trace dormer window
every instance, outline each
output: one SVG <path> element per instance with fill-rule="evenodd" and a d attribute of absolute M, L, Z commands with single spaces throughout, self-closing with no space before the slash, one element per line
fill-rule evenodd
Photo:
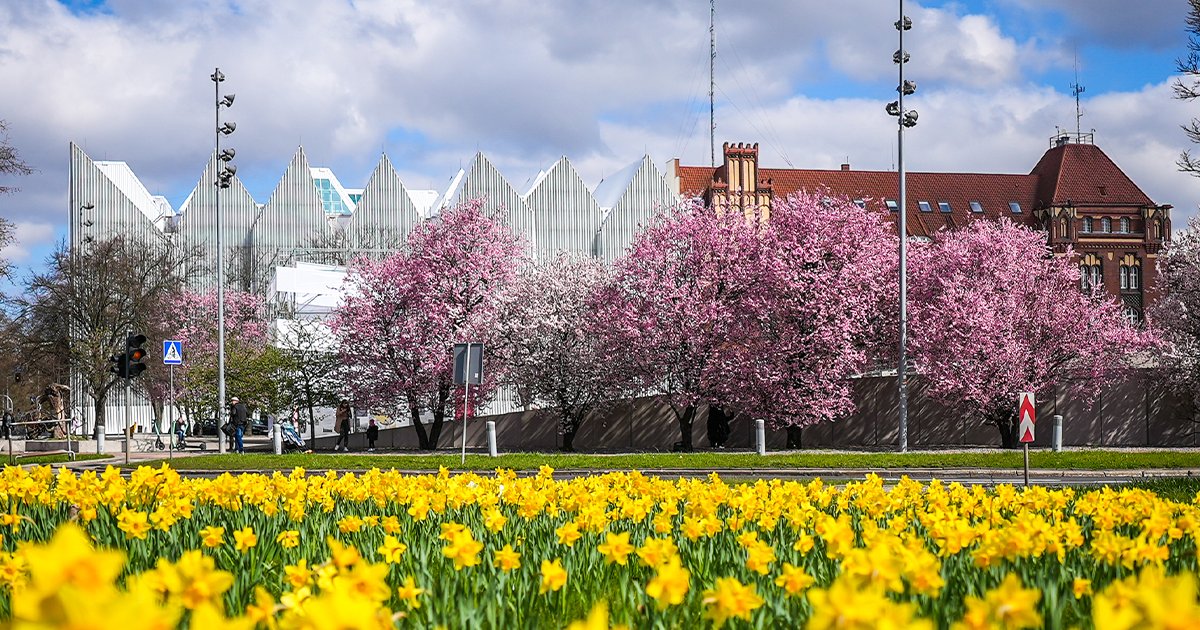
<path fill-rule="evenodd" d="M 938 202 L 938 206 L 941 213 L 951 213 L 951 207 L 949 203 L 944 201 L 940 201 L 942 202 Z"/>
<path fill-rule="evenodd" d="M 921 212 L 932 212 L 932 207 L 929 201 L 918 201 L 918 205 Z"/>
<path fill-rule="evenodd" d="M 886 199 L 885 204 L 887 208 L 890 212 L 898 212 L 898 204 L 896 200 L 890 199 Z"/>
<path fill-rule="evenodd" d="M 1022 210 L 1019 202 L 1014 201 L 1010 201 L 1009 204 L 1010 212 L 1014 214 L 1021 214 Z"/>

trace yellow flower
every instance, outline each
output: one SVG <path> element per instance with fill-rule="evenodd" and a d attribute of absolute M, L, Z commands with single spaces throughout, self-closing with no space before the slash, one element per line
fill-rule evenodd
<path fill-rule="evenodd" d="M 570 547 L 581 538 L 582 534 L 580 533 L 578 525 L 574 522 L 569 522 L 554 530 L 559 543 Z"/>
<path fill-rule="evenodd" d="M 299 530 L 286 530 L 276 535 L 276 542 L 282 547 L 286 549 L 291 549 L 296 548 L 299 544 Z"/>
<path fill-rule="evenodd" d="M 809 587 L 814 583 L 814 579 L 804 571 L 804 569 L 785 562 L 782 566 L 782 573 L 775 579 L 774 583 L 785 590 L 789 595 L 797 595 Z"/>
<path fill-rule="evenodd" d="M 646 593 L 656 600 L 656 605 L 660 610 L 664 609 L 669 605 L 678 605 L 682 602 L 690 586 L 690 571 L 682 567 L 678 556 L 672 556 L 663 564 L 658 565 L 655 575 L 646 586 Z"/>
<path fill-rule="evenodd" d="M 257 545 L 257 537 L 252 528 L 248 526 L 234 532 L 235 548 L 240 552 L 244 553 Z"/>
<path fill-rule="evenodd" d="M 493 565 L 506 573 L 521 566 L 520 560 L 521 554 L 513 550 L 510 544 L 505 544 L 503 548 L 494 552 L 494 556 Z"/>
<path fill-rule="evenodd" d="M 758 596 L 754 585 L 743 585 L 734 577 L 717 578 L 713 589 L 705 590 L 703 594 L 703 602 L 707 608 L 705 616 L 713 620 L 715 626 L 720 627 L 730 618 L 739 618 L 749 621 L 751 612 L 761 606 L 765 601 Z"/>
<path fill-rule="evenodd" d="M 355 533 L 360 531 L 364 524 L 363 519 L 355 515 L 347 515 L 338 521 L 337 525 L 341 533 Z"/>
<path fill-rule="evenodd" d="M 629 543 L 630 534 L 627 532 L 615 533 L 609 532 L 604 543 L 600 544 L 597 549 L 600 553 L 604 555 L 606 563 L 615 563 L 623 566 L 627 564 L 627 556 L 634 551 L 633 545 Z"/>
<path fill-rule="evenodd" d="M 643 543 L 643 545 L 637 549 L 636 553 L 644 565 L 654 567 L 664 564 L 672 558 L 677 556 L 678 550 L 673 540 L 669 538 L 647 538 Z"/>
<path fill-rule="evenodd" d="M 127 538 L 145 539 L 151 527 L 149 522 L 147 513 L 126 508 L 117 516 L 118 528 L 126 533 Z"/>
<path fill-rule="evenodd" d="M 483 548 L 483 544 L 475 540 L 469 530 L 463 530 L 449 538 L 443 550 L 444 556 L 453 560 L 456 571 L 466 567 L 472 567 L 480 564 L 479 553 Z"/>
<path fill-rule="evenodd" d="M 543 560 L 541 563 L 541 581 L 539 593 L 545 593 L 548 591 L 558 591 L 566 584 L 568 577 L 567 571 L 562 567 L 560 558 L 552 561 Z"/>
<path fill-rule="evenodd" d="M 199 533 L 201 537 L 202 543 L 205 547 L 211 548 L 219 546 L 223 543 L 223 538 L 225 530 L 224 527 L 210 526 L 201 529 Z"/>
<path fill-rule="evenodd" d="M 255 598 L 254 602 L 248 605 L 245 612 L 245 619 L 256 626 L 260 624 L 268 626 L 272 626 L 274 621 L 274 616 L 276 604 L 274 599 L 267 590 L 260 586 L 255 586 Z"/>
<path fill-rule="evenodd" d="M 302 558 L 294 565 L 288 565 L 284 566 L 285 580 L 294 590 L 308 585 L 312 580 L 312 569 L 308 566 L 306 558 Z"/>
<path fill-rule="evenodd" d="M 397 595 L 403 601 L 405 601 L 410 609 L 420 608 L 420 604 L 418 597 L 426 592 L 426 590 L 415 585 L 414 579 L 411 575 L 405 577 L 404 583 L 398 588 Z"/>
<path fill-rule="evenodd" d="M 486 528 L 493 532 L 498 532 L 502 530 L 508 519 L 502 514 L 500 510 L 493 507 L 484 512 L 484 523 Z"/>
<path fill-rule="evenodd" d="M 401 542 L 394 536 L 390 535 L 386 535 L 383 545 L 376 550 L 382 555 L 386 563 L 393 564 L 399 562 L 402 556 L 407 550 L 407 545 Z"/>
<path fill-rule="evenodd" d="M 1077 578 L 1073 580 L 1072 586 L 1074 595 L 1077 600 L 1087 595 L 1092 595 L 1092 583 L 1091 579 Z"/>
<path fill-rule="evenodd" d="M 978 628 L 1002 628 L 1007 630 L 1042 627 L 1042 618 L 1036 608 L 1041 596 L 1038 590 L 1024 588 L 1015 573 L 1009 573 L 998 587 L 987 592 L 982 599 L 969 595 L 965 600 L 967 612 L 962 621 L 951 626 L 955 630 L 962 630 Z"/>
<path fill-rule="evenodd" d="M 586 620 L 575 621 L 568 625 L 566 630 L 610 630 L 609 619 L 607 604 L 602 601 L 594 605 Z"/>

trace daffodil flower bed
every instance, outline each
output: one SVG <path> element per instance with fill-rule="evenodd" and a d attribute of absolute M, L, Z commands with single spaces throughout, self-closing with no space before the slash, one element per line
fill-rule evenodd
<path fill-rule="evenodd" d="M 1145 490 L 989 489 L 904 480 L 889 489 L 875 476 L 844 486 L 774 481 L 729 486 L 717 477 L 664 481 L 633 472 L 555 480 L 549 467 L 528 478 L 512 473 L 408 476 L 374 469 L 360 475 L 254 474 L 185 480 L 168 468 L 139 468 L 126 479 L 114 468 L 100 474 L 40 469 L 6 468 L 0 476 L 0 621 L 11 628 L 435 628 L 643 628 L 756 627 L 859 628 L 1200 627 L 1197 587 L 1197 536 L 1200 531 L 1200 504 L 1166 501 Z"/>

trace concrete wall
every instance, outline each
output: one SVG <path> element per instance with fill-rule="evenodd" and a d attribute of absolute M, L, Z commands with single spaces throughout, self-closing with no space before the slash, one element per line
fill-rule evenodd
<path fill-rule="evenodd" d="M 1070 383 L 1038 401 L 1038 426 L 1034 446 L 1051 446 L 1053 413 L 1063 414 L 1063 442 L 1065 446 L 1131 446 L 1170 447 L 1199 446 L 1189 405 L 1164 391 L 1149 371 L 1103 388 L 1090 405 L 1082 401 L 1087 382 Z M 680 435 L 671 408 L 657 399 L 645 398 L 622 402 L 587 419 L 573 442 L 577 450 L 594 452 L 669 451 Z M 857 412 L 840 421 L 807 428 L 801 432 L 804 448 L 891 449 L 898 441 L 896 378 L 871 377 L 854 380 Z M 1000 445 L 997 430 L 927 397 L 925 380 L 917 376 L 909 382 L 909 446 L 917 449 Z M 517 412 L 472 420 L 467 435 L 467 450 L 486 450 L 485 420 L 496 420 L 499 451 L 555 451 L 562 443 L 556 420 L 539 412 Z M 418 444 L 413 428 L 381 429 L 378 449 L 416 449 Z M 749 449 L 754 447 L 754 422 L 740 416 L 732 421 L 727 447 Z M 438 447 L 455 450 L 461 446 L 461 422 L 446 422 Z M 707 407 L 701 407 L 693 426 L 693 441 L 697 448 L 707 448 Z M 786 432 L 767 431 L 768 449 L 779 450 L 786 446 Z M 350 438 L 353 449 L 366 448 L 365 434 L 355 433 Z M 330 448 L 335 437 L 327 434 L 318 438 L 318 448 Z"/>

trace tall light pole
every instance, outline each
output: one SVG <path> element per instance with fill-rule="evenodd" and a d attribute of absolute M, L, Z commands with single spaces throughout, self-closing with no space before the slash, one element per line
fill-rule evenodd
<path fill-rule="evenodd" d="M 221 123 L 220 114 L 222 106 L 228 108 L 234 103 L 235 94 L 230 94 L 220 97 L 220 85 L 226 78 L 217 67 L 210 77 L 214 84 L 215 120 L 215 143 L 216 147 L 215 166 L 217 171 L 215 203 L 216 224 L 218 327 L 218 406 L 216 422 L 217 426 L 218 452 L 224 454 L 226 441 L 220 428 L 226 404 L 225 367 L 224 269 L 223 232 L 224 227 L 220 201 L 221 191 L 230 187 L 232 179 L 236 172 L 236 167 L 228 162 L 233 159 L 236 152 L 232 149 L 221 150 L 220 144 L 222 136 L 232 134 L 236 128 L 236 124 L 232 122 Z"/>
<path fill-rule="evenodd" d="M 892 57 L 899 69 L 898 99 L 888 104 L 885 111 L 898 119 L 898 178 L 899 198 L 898 202 L 899 224 L 899 354 L 897 370 L 899 426 L 899 451 L 904 452 L 908 451 L 907 374 L 907 224 L 906 174 L 904 160 L 904 130 L 916 125 L 918 112 L 904 109 L 904 96 L 914 94 L 917 84 L 904 78 L 904 68 L 910 57 L 903 47 L 904 33 L 912 28 L 912 21 L 904 15 L 903 0 L 899 0 L 900 18 L 894 25 L 899 34 L 899 47 Z"/>

